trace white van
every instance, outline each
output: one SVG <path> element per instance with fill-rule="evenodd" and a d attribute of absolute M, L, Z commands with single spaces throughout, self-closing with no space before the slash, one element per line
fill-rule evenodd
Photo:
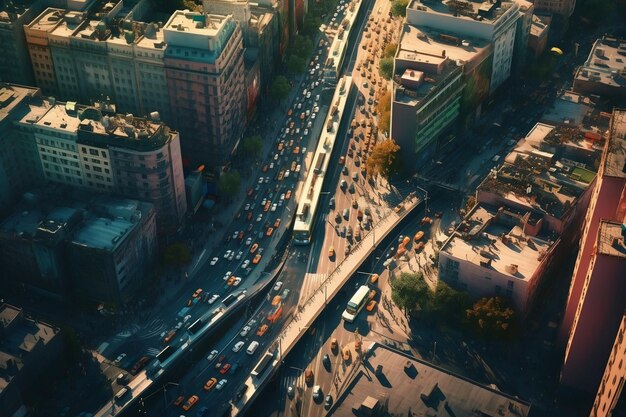
<path fill-rule="evenodd" d="M 259 342 L 255 341 L 254 341 L 252 342 L 251 342 L 247 349 L 247 354 L 251 355 L 255 352 L 259 345 Z"/>

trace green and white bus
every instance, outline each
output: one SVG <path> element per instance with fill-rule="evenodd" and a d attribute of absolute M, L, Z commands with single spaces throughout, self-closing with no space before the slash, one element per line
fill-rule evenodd
<path fill-rule="evenodd" d="M 360 311 L 365 305 L 368 299 L 369 289 L 367 285 L 362 285 L 357 291 L 350 300 L 347 305 L 341 317 L 347 322 L 352 323 Z"/>

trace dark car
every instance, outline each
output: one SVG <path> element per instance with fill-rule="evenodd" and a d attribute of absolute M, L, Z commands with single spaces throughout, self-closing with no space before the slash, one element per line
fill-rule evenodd
<path fill-rule="evenodd" d="M 132 375 L 136 375 L 137 373 L 143 369 L 149 360 L 149 357 L 145 356 L 144 356 L 136 362 L 132 368 L 131 368 L 130 372 Z"/>
<path fill-rule="evenodd" d="M 226 360 L 226 356 L 224 355 L 220 355 L 222 356 L 219 356 L 215 365 L 215 369 L 220 369 L 225 362 Z"/>
<path fill-rule="evenodd" d="M 324 366 L 327 370 L 329 370 L 331 366 L 331 363 L 330 358 L 328 354 L 325 354 L 323 357 L 322 361 Z"/>

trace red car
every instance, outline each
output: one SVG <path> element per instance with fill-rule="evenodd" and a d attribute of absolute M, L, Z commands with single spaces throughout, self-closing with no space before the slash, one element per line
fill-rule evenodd
<path fill-rule="evenodd" d="M 231 369 L 231 365 L 227 363 L 225 364 L 224 364 L 222 368 L 221 368 L 219 372 L 223 375 L 229 373 L 227 372 Z"/>
<path fill-rule="evenodd" d="M 253 192 L 254 194 L 254 190 L 253 188 L 249 188 L 247 192 L 247 195 L 248 197 L 252 196 Z"/>

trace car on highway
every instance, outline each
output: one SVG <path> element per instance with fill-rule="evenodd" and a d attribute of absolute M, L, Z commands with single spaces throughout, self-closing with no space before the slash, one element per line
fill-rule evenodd
<path fill-rule="evenodd" d="M 223 278 L 224 281 L 228 281 L 229 279 L 232 275 L 232 271 L 227 271 Z"/>
<path fill-rule="evenodd" d="M 328 409 L 332 406 L 333 402 L 333 399 L 331 395 L 329 394 L 328 394 L 325 399 L 325 401 L 324 405 L 326 409 Z"/>
<path fill-rule="evenodd" d="M 208 304 L 212 304 L 220 298 L 221 297 L 217 294 L 213 294 L 208 300 Z"/>
<path fill-rule="evenodd" d="M 241 259 L 243 255 L 243 251 L 238 251 L 237 255 L 235 257 L 236 260 L 241 260 Z"/>
<path fill-rule="evenodd" d="M 203 291 L 202 288 L 198 288 L 193 294 L 193 298 L 198 298 Z"/>
<path fill-rule="evenodd" d="M 241 267 L 242 269 L 246 269 L 249 266 L 250 262 L 249 260 L 245 260 L 242 264 Z"/>
<path fill-rule="evenodd" d="M 374 300 L 370 300 L 366 307 L 366 311 L 370 312 L 373 311 L 376 306 L 377 302 Z"/>
<path fill-rule="evenodd" d="M 231 250 L 227 250 L 224 254 L 223 257 L 224 259 L 228 259 L 228 258 L 232 252 Z"/>
<path fill-rule="evenodd" d="M 415 234 L 414 239 L 414 241 L 417 242 L 421 240 L 424 235 L 424 233 L 423 231 L 419 231 Z"/>
<path fill-rule="evenodd" d="M 322 362 L 324 366 L 326 369 L 330 369 L 331 365 L 331 363 L 330 358 L 328 354 L 324 354 L 323 359 L 322 357 Z"/>
<path fill-rule="evenodd" d="M 183 402 L 185 399 L 185 397 L 181 395 L 182 396 L 177 397 L 175 401 L 173 403 L 174 406 L 180 406 Z"/>
<path fill-rule="evenodd" d="M 274 228 L 272 227 L 268 227 L 265 234 L 266 236 L 271 237 L 274 231 Z"/>
<path fill-rule="evenodd" d="M 245 244 L 248 246 L 252 243 L 252 237 L 248 237 L 246 240 Z"/>
<path fill-rule="evenodd" d="M 233 287 L 235 287 L 239 286 L 242 280 L 242 278 L 240 277 L 236 277 L 232 284 Z"/>
<path fill-rule="evenodd" d="M 204 388 L 205 391 L 209 391 L 213 389 L 217 383 L 217 378 L 213 377 L 212 377 L 205 383 Z"/>
<path fill-rule="evenodd" d="M 283 282 L 281 281 L 277 281 L 273 288 L 273 291 L 278 292 L 282 288 L 283 284 Z"/>
<path fill-rule="evenodd" d="M 251 329 L 252 328 L 248 325 L 245 325 L 240 333 L 240 336 L 243 337 L 247 336 Z"/>
<path fill-rule="evenodd" d="M 216 364 L 214 365 L 215 369 L 219 370 L 222 367 L 226 360 L 226 356 L 221 354 L 217 360 Z"/>
<path fill-rule="evenodd" d="M 272 300 L 271 304 L 272 306 L 276 306 L 281 303 L 282 297 L 280 295 L 276 295 Z"/>
<path fill-rule="evenodd" d="M 266 324 L 262 324 L 257 331 L 257 336 L 263 336 L 267 331 L 269 327 L 270 326 Z"/>
<path fill-rule="evenodd" d="M 210 362 L 214 360 L 218 354 L 219 352 L 216 350 L 212 350 L 207 358 L 208 361 Z"/>
<path fill-rule="evenodd" d="M 323 394 L 320 386 L 318 385 L 317 385 L 313 387 L 313 389 L 312 396 L 315 401 L 318 401 L 322 399 Z"/>
<path fill-rule="evenodd" d="M 212 266 L 216 265 L 219 259 L 218 257 L 213 257 L 210 263 L 211 267 Z"/>
<path fill-rule="evenodd" d="M 252 341 L 245 352 L 249 355 L 253 355 L 259 346 L 259 342 L 257 341 Z"/>
<path fill-rule="evenodd" d="M 328 257 L 331 258 L 335 257 L 335 251 L 333 246 L 331 246 L 328 251 Z"/>
<path fill-rule="evenodd" d="M 245 343 L 246 342 L 240 341 L 233 346 L 232 351 L 235 352 L 239 352 L 243 347 Z"/>
<path fill-rule="evenodd" d="M 143 356 L 134 364 L 130 371 L 131 375 L 135 375 L 145 367 L 147 363 L 150 359 L 148 356 Z"/>
<path fill-rule="evenodd" d="M 257 265 L 260 261 L 262 257 L 262 255 L 258 254 L 253 258 L 252 263 L 253 265 Z"/>
<path fill-rule="evenodd" d="M 223 380 L 220 380 L 216 387 L 216 390 L 222 390 L 225 386 L 227 384 L 227 380 L 225 379 L 221 379 Z"/>
<path fill-rule="evenodd" d="M 199 398 L 197 395 L 192 395 L 183 406 L 183 410 L 187 411 L 189 410 L 198 402 Z"/>
<path fill-rule="evenodd" d="M 254 243 L 250 249 L 250 253 L 255 253 L 259 246 L 258 243 Z"/>
<path fill-rule="evenodd" d="M 227 374 L 231 368 L 231 364 L 227 363 L 223 365 L 219 372 L 223 375 Z"/>
<path fill-rule="evenodd" d="M 116 364 L 120 364 L 125 357 L 126 359 L 127 354 L 126 353 L 122 353 L 115 359 L 114 363 Z"/>

